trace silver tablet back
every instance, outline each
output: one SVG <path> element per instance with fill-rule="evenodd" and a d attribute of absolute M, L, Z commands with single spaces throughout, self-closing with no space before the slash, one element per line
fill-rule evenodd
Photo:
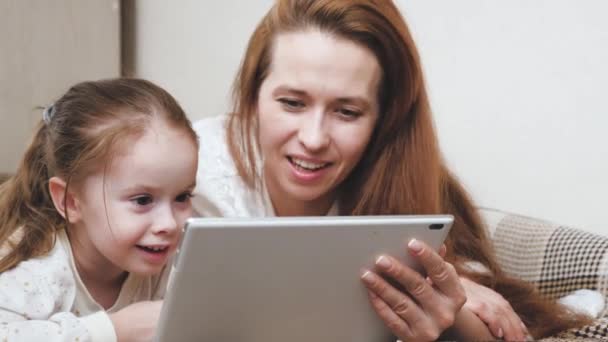
<path fill-rule="evenodd" d="M 157 341 L 245 341 L 258 342 L 343 341 L 389 341 L 391 336 L 368 302 L 367 293 L 360 279 L 360 268 L 372 267 L 375 257 L 382 253 L 387 253 L 402 260 L 413 267 L 417 267 L 408 256 L 406 245 L 412 237 L 424 241 L 436 249 L 441 246 L 453 222 L 452 216 L 367 216 L 363 217 L 323 217 L 232 219 L 202 218 L 189 220 L 171 279 L 160 320 Z"/>

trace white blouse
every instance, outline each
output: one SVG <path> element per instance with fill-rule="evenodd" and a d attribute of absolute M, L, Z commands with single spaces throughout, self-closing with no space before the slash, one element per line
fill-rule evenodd
<path fill-rule="evenodd" d="M 58 234 L 54 248 L 45 256 L 22 261 L 14 268 L 0 274 L 0 341 L 104 341 L 117 341 L 113 325 L 108 315 L 138 301 L 162 299 L 165 290 L 168 272 L 164 271 L 159 275 L 151 277 L 129 275 L 123 284 L 117 300 L 111 308 L 106 310 L 92 298 L 78 274 L 67 235 L 63 231 Z"/>
<path fill-rule="evenodd" d="M 227 146 L 225 128 L 226 116 L 217 116 L 203 119 L 195 123 L 193 127 L 199 138 L 198 166 L 196 184 L 192 201 L 194 210 L 201 216 L 210 217 L 254 217 L 275 216 L 273 208 L 265 192 L 256 191 L 248 187 L 239 176 Z"/>

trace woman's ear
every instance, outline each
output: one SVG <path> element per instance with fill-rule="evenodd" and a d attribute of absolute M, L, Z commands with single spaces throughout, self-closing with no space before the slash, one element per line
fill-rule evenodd
<path fill-rule="evenodd" d="M 75 223 L 80 220 L 81 216 L 77 199 L 71 191 L 67 191 L 67 184 L 61 177 L 51 177 L 49 181 L 49 191 L 54 205 L 59 214 L 70 223 Z"/>

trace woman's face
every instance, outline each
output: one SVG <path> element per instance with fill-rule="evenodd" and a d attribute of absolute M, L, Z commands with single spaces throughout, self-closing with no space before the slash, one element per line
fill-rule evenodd
<path fill-rule="evenodd" d="M 335 199 L 335 190 L 357 164 L 368 144 L 378 117 L 378 88 L 381 77 L 381 69 L 372 51 L 353 42 L 315 30 L 280 34 L 276 39 L 272 53 L 272 60 L 267 77 L 261 85 L 258 101 L 259 129 L 259 140 L 264 161 L 264 178 L 275 209 L 280 216 L 282 206 L 323 207 L 327 209 Z"/>

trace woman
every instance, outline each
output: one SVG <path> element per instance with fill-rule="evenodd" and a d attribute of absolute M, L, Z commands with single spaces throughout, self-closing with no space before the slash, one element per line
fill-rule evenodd
<path fill-rule="evenodd" d="M 411 252 L 419 256 L 429 271 L 431 282 L 387 256 L 378 259 L 376 272 L 365 272 L 361 278 L 369 290 L 372 306 L 390 329 L 401 339 L 433 340 L 443 333 L 453 333 L 458 339 L 492 339 L 487 326 L 494 336 L 511 340 L 525 340 L 528 326 L 533 337 L 545 336 L 586 323 L 585 317 L 573 315 L 562 307 L 542 300 L 530 286 L 508 277 L 499 269 L 479 217 L 465 192 L 445 166 L 439 151 L 417 50 L 407 27 L 396 6 L 389 0 L 362 1 L 342 0 L 279 0 L 262 20 L 252 36 L 234 86 L 234 109 L 225 122 L 223 118 L 206 119 L 194 126 L 198 134 L 204 137 L 199 156 L 199 171 L 194 208 L 200 214 L 206 216 L 366 215 L 451 213 L 457 219 L 447 242 L 446 262 L 424 245 L 410 244 Z M 407 293 L 398 291 L 377 272 L 404 285 Z M 462 283 L 466 287 L 469 303 L 463 309 Z M 483 301 L 496 304 L 490 310 L 474 305 Z M 459 282 L 454 267 L 463 280 Z"/>

